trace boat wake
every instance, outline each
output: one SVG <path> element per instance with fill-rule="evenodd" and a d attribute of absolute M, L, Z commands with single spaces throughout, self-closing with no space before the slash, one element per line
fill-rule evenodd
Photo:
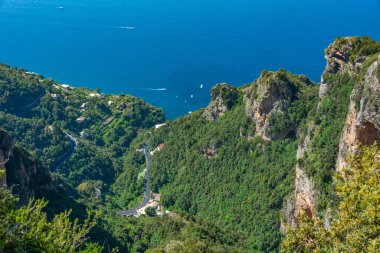
<path fill-rule="evenodd" d="M 136 27 L 132 26 L 119 26 L 115 28 L 119 29 L 123 29 L 132 30 L 136 29 Z"/>
<path fill-rule="evenodd" d="M 166 91 L 166 88 L 148 88 L 145 90 L 154 91 Z"/>

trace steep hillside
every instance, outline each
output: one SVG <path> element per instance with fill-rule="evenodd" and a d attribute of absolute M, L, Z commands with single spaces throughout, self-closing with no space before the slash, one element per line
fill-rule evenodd
<path fill-rule="evenodd" d="M 122 173 L 113 186 L 113 205 L 131 207 L 142 195 L 142 184 L 135 180 L 143 169 L 143 157 L 133 150 L 149 140 L 153 149 L 161 143 L 165 146 L 154 152 L 152 159 L 151 186 L 153 191 L 162 193 L 162 204 L 171 211 L 188 213 L 202 220 L 212 221 L 225 228 L 241 232 L 247 235 L 247 250 L 252 251 L 277 251 L 281 238 L 280 230 L 286 221 L 295 227 L 299 212 L 304 211 L 307 215 L 325 217 L 328 224 L 338 203 L 332 180 L 336 169 L 343 166 L 347 155 L 355 151 L 358 142 L 367 146 L 379 140 L 378 123 L 378 59 L 380 44 L 367 37 L 339 38 L 326 49 L 327 65 L 321 79 L 321 85 L 317 86 L 304 76 L 293 75 L 282 70 L 275 72 L 264 71 L 258 80 L 239 89 L 223 84 L 215 86 L 211 93 L 212 100 L 207 108 L 170 122 L 158 129 L 153 129 L 138 136 L 132 144 L 132 149 L 126 159 L 128 170 Z"/>
<path fill-rule="evenodd" d="M 284 205 L 284 200 L 294 191 L 294 165 L 296 160 L 297 140 L 297 129 L 304 124 L 309 111 L 317 105 L 318 87 L 305 77 L 291 74 L 281 70 L 277 72 L 264 72 L 257 81 L 238 90 L 225 84 L 216 86 L 211 92 L 212 100 L 208 108 L 171 122 L 157 130 L 153 130 L 151 140 L 148 133 L 137 138 L 131 147 L 136 148 L 149 139 L 153 148 L 162 143 L 166 144 L 163 150 L 154 153 L 152 160 L 151 185 L 153 191 L 163 194 L 162 202 L 165 207 L 175 211 L 189 213 L 203 220 L 212 221 L 223 227 L 249 235 L 247 250 L 275 251 L 280 243 L 280 213 Z M 131 152 L 127 161 L 131 169 L 122 174 L 123 181 L 117 180 L 113 187 L 120 199 L 133 199 L 130 193 L 122 190 L 136 188 L 135 181 L 141 169 L 141 157 Z"/>
<path fill-rule="evenodd" d="M 100 211 L 98 224 L 90 231 L 91 240 L 111 248 L 116 246 L 123 252 L 278 252 L 287 223 L 294 228 L 306 217 L 318 220 L 318 228 L 328 231 L 336 216 L 346 211 L 337 205 L 342 202 L 342 189 L 334 185 L 333 177 L 354 163 L 346 158 L 352 154 L 362 154 L 361 145 L 380 145 L 380 44 L 367 37 L 337 38 L 324 52 L 327 63 L 319 85 L 309 80 L 306 76 L 292 74 L 282 69 L 274 72 L 264 70 L 253 83 L 237 88 L 224 83 L 216 85 L 211 91 L 211 102 L 206 108 L 165 123 L 162 110 L 154 107 L 137 98 L 125 95 L 108 95 L 95 91 L 58 84 L 52 80 L 24 70 L 0 65 L 0 127 L 8 132 L 0 131 L 0 168 L 7 172 L 1 183 L 14 187 L 14 193 L 20 195 L 25 203 L 30 196 L 44 196 L 45 192 L 54 189 L 55 194 L 48 209 L 52 215 L 69 208 L 83 221 L 86 207 Z M 138 207 L 145 195 L 146 161 L 140 147 L 147 143 L 151 146 L 149 185 L 154 193 L 149 203 L 158 205 L 159 209 L 147 212 L 151 217 L 127 218 L 119 216 L 117 211 Z M 371 161 L 370 172 L 376 176 L 379 159 L 363 155 Z M 299 246 L 291 239 L 285 242 L 290 248 Z M 375 146 L 367 150 L 370 154 L 379 153 Z"/>
<path fill-rule="evenodd" d="M 10 187 L 14 193 L 16 193 L 20 197 L 22 204 L 32 197 L 42 197 L 47 196 L 50 192 L 54 191 L 54 185 L 53 185 L 49 170 L 41 165 L 36 159 L 32 157 L 23 149 L 15 145 L 10 135 L 4 131 L 0 129 L 0 169 L 3 173 L 0 182 L 0 186 Z"/>
<path fill-rule="evenodd" d="M 354 152 L 357 144 L 371 145 L 379 139 L 378 125 L 379 121 L 378 116 L 379 97 L 375 70 L 380 49 L 380 44 L 367 37 L 348 37 L 346 38 L 339 38 L 326 49 L 326 56 L 327 64 L 321 80 L 318 107 L 312 112 L 308 120 L 308 126 L 301 134 L 297 154 L 295 203 L 294 208 L 295 216 L 288 210 L 288 219 L 294 226 L 294 219 L 301 210 L 305 211 L 310 217 L 317 215 L 324 216 L 327 209 L 327 221 L 331 218 L 331 211 L 336 208 L 337 200 L 332 182 L 333 176 L 336 170 L 340 171 L 346 165 L 345 160 L 348 154 Z"/>
<path fill-rule="evenodd" d="M 106 95 L 96 91 L 73 87 L 55 82 L 40 75 L 4 65 L 0 65 L 0 86 L 1 94 L 0 117 L 0 126 L 8 131 L 18 143 L 31 152 L 46 166 L 53 172 L 58 172 L 69 183 L 76 187 L 85 180 L 103 181 L 106 186 L 113 182 L 116 174 L 123 170 L 122 157 L 132 139 L 136 136 L 139 129 L 148 128 L 159 122 L 165 121 L 162 110 L 152 106 L 137 98 L 125 95 Z"/>

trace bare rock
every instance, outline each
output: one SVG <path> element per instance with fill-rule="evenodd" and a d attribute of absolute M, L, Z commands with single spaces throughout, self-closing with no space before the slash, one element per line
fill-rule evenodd
<path fill-rule="evenodd" d="M 251 85 L 249 89 L 246 89 L 244 100 L 246 107 L 246 115 L 251 118 L 255 125 L 255 135 L 261 137 L 265 140 L 271 140 L 282 139 L 288 136 L 288 134 L 292 131 L 294 126 L 290 125 L 284 128 L 279 131 L 271 132 L 271 126 L 270 121 L 271 117 L 276 118 L 281 118 L 285 116 L 289 107 L 290 107 L 291 103 L 295 98 L 298 88 L 297 86 L 291 78 L 291 74 L 286 72 L 285 70 L 280 70 L 276 72 L 270 72 L 264 71 L 258 79 Z M 297 80 L 301 82 L 305 82 L 305 76 L 299 76 Z M 311 83 L 309 79 L 306 78 L 307 82 L 305 83 Z"/>
<path fill-rule="evenodd" d="M 358 85 L 354 90 L 350 100 L 349 110 L 345 126 L 342 133 L 339 146 L 339 155 L 337 159 L 336 167 L 337 171 L 342 171 L 343 168 L 347 167 L 347 156 L 355 152 L 360 144 L 367 145 L 371 145 L 375 143 L 380 147 L 380 83 L 378 78 L 376 72 L 380 63 L 380 56 L 379 59 L 376 61 L 369 67 L 362 85 Z"/>
<path fill-rule="evenodd" d="M 5 187 L 12 187 L 12 191 L 20 197 L 21 202 L 26 202 L 31 197 L 35 197 L 43 196 L 48 191 L 54 190 L 54 186 L 48 169 L 40 164 L 36 159 L 32 157 L 26 151 L 19 147 L 14 145 L 13 139 L 4 131 L 0 129 L 0 169 L 5 170 L 5 174 L 0 181 L 1 185 Z"/>
<path fill-rule="evenodd" d="M 355 37 L 345 37 L 336 39 L 325 51 L 325 58 L 327 62 L 324 72 L 321 78 L 319 97 L 322 98 L 325 96 L 329 88 L 329 84 L 325 80 L 325 74 L 337 74 L 342 72 L 347 71 L 351 74 L 357 73 L 359 72 L 363 62 L 366 60 L 366 55 L 362 55 L 358 54 L 361 47 L 367 43 L 371 43 L 373 41 L 369 38 Z"/>
<path fill-rule="evenodd" d="M 218 119 L 223 116 L 226 112 L 230 110 L 236 102 L 238 97 L 238 92 L 236 88 L 225 83 L 221 83 L 213 87 L 211 91 L 211 96 L 212 98 L 210 103 L 204 112 L 203 117 L 204 119 L 213 121 Z"/>

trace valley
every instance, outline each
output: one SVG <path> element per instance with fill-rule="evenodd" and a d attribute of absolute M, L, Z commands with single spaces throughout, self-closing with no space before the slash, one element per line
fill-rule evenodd
<path fill-rule="evenodd" d="M 211 89 L 211 100 L 208 106 L 174 120 L 166 120 L 164 111 L 139 98 L 123 94 L 115 95 L 102 93 L 99 89 L 76 88 L 19 68 L 0 64 L 0 142 L 1 196 L 16 205 L 4 207 L 21 214 L 33 197 L 49 201 L 35 212 L 46 216 L 47 226 L 55 227 L 58 214 L 70 210 L 65 225 L 76 220 L 84 226 L 89 239 L 70 252 L 131 252 L 280 252 L 329 252 L 332 248 L 345 253 L 343 245 L 349 245 L 354 249 L 366 247 L 370 253 L 378 243 L 376 233 L 380 230 L 366 219 L 378 220 L 376 209 L 378 156 L 380 127 L 380 44 L 368 37 L 338 37 L 325 51 L 326 67 L 318 84 L 303 75 L 294 74 L 282 69 L 275 71 L 263 70 L 260 76 L 251 83 L 238 87 L 222 82 Z M 346 225 L 344 205 L 368 212 L 360 225 L 351 231 Z M 349 193 L 356 194 L 355 179 L 360 187 L 372 187 L 370 192 L 357 196 L 364 205 L 358 208 Z M 338 231 L 345 231 L 346 235 L 356 235 L 353 231 L 361 231 L 362 235 L 349 242 Z M 372 177 L 367 180 L 356 168 L 366 171 Z M 317 243 L 308 245 L 309 235 L 313 235 Z M 321 234 L 316 234 L 307 224 L 317 227 Z M 0 237 L 10 238 L 7 233 L 0 229 Z M 17 248 L 18 244 L 9 243 L 4 246 Z"/>

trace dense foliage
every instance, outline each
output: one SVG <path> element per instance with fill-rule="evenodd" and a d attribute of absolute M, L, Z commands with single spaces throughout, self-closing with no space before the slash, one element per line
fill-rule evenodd
<path fill-rule="evenodd" d="M 100 231 L 94 236 L 99 236 L 101 242 L 104 238 L 113 239 L 107 241 L 112 245 L 117 245 L 121 252 L 142 252 L 161 253 L 168 252 L 172 253 L 183 252 L 191 253 L 206 252 L 214 253 L 221 252 L 247 252 L 244 239 L 244 235 L 236 232 L 223 229 L 212 223 L 174 214 L 157 217 L 142 216 L 137 219 L 128 219 L 109 213 L 104 213 L 104 218 L 101 223 L 104 228 L 103 233 Z"/>
<path fill-rule="evenodd" d="M 282 211 L 293 195 L 297 147 L 307 134 L 311 134 L 309 148 L 299 163 L 315 184 L 318 210 L 336 206 L 340 200 L 339 217 L 332 222 L 331 230 L 325 229 L 322 220 L 317 217 L 313 220 L 302 216 L 297 230 L 288 229 L 288 235 L 283 244 L 284 251 L 299 252 L 346 252 L 347 247 L 375 252 L 379 246 L 377 219 L 378 173 L 378 151 L 374 147 L 361 150 L 352 160 L 352 170 L 347 170 L 334 189 L 333 178 L 340 135 L 346 118 L 352 90 L 361 85 L 365 71 L 377 59 L 380 45 L 367 37 L 339 39 L 327 49 L 326 53 L 341 47 L 350 51 L 337 57 L 347 57 L 347 65 L 358 61 L 363 70 L 355 74 L 348 67 L 337 73 L 326 71 L 323 79 L 329 87 L 321 100 L 318 96 L 318 87 L 305 76 L 291 74 L 282 69 L 276 72 L 264 71 L 258 80 L 239 89 L 222 83 L 213 89 L 211 107 L 215 117 L 205 117 L 203 109 L 170 122 L 158 129 L 152 126 L 165 121 L 162 110 L 148 104 L 140 99 L 125 95 L 108 95 L 95 91 L 62 85 L 36 74 L 0 64 L 0 126 L 10 133 L 16 141 L 15 163 L 7 163 L 7 178 L 15 194 L 42 196 L 49 200 L 49 204 L 38 199 L 18 208 L 15 197 L 3 189 L 0 193 L 0 218 L 6 220 L 0 231 L 0 251 L 19 252 L 30 250 L 34 252 L 100 252 L 102 247 L 104 253 L 115 247 L 122 252 L 278 252 L 282 237 L 280 232 Z M 145 159 L 140 149 L 148 141 L 152 155 L 149 184 L 153 192 L 161 194 L 160 204 L 166 212 L 158 212 L 153 208 L 148 208 L 145 216 L 127 219 L 116 214 L 117 210 L 127 210 L 138 205 L 143 200 Z M 37 177 L 25 179 L 15 172 L 24 167 L 45 171 Z M 97 224 L 86 219 L 86 207 L 92 210 L 101 210 Z M 257 134 L 255 116 L 262 117 L 265 133 Z M 38 195 L 36 184 L 50 184 Z M 87 232 L 93 243 L 84 243 Z M 378 101 L 369 97 L 374 108 Z M 79 217 L 79 221 L 70 222 L 71 217 Z M 380 78 L 380 66 L 375 71 Z M 56 214 L 69 209 L 74 211 Z"/>
<path fill-rule="evenodd" d="M 247 248 L 251 251 L 276 251 L 280 242 L 280 211 L 283 207 L 284 201 L 294 190 L 294 173 L 297 145 L 296 134 L 287 139 L 276 141 L 265 141 L 260 138 L 251 139 L 242 133 L 241 129 L 249 129 L 253 123 L 246 115 L 242 92 L 241 90 L 238 101 L 231 110 L 218 120 L 210 121 L 203 119 L 202 110 L 174 121 L 159 129 L 142 134 L 132 143 L 132 150 L 137 148 L 149 139 L 153 149 L 161 143 L 165 144 L 164 149 L 153 154 L 150 182 L 152 190 L 163 194 L 162 204 L 174 212 L 184 212 L 193 215 L 199 219 L 211 221 L 229 230 L 239 231 L 248 235 Z M 137 189 L 128 191 L 128 197 L 133 192 L 138 193 L 136 181 L 138 173 L 143 169 L 141 156 L 136 152 L 130 152 L 126 161 L 131 170 L 127 170 L 121 175 L 122 181 L 117 180 L 113 187 L 115 194 L 113 200 L 120 204 L 126 197 L 126 191 L 121 189 Z M 317 89 L 313 86 L 305 86 L 301 85 L 296 93 L 294 100 L 286 114 L 286 118 L 297 124 L 301 124 L 312 107 L 316 107 Z"/>
<path fill-rule="evenodd" d="M 337 48 L 347 47 L 349 54 L 349 59 L 352 63 L 360 57 L 364 57 L 372 55 L 380 51 L 380 42 L 376 42 L 371 38 L 367 36 L 362 36 L 364 37 L 338 37 L 325 51 L 326 53 L 330 53 L 332 51 Z"/>
<path fill-rule="evenodd" d="M 58 161 L 59 163 L 61 152 L 70 148 L 70 143 L 68 139 L 61 129 L 50 125 L 46 125 L 46 123 L 43 119 L 37 118 L 21 118 L 11 114 L 0 112 L 1 127 L 13 136 L 17 138 L 19 144 L 23 146 L 25 149 L 29 150 L 47 166 L 53 169 Z"/>
<path fill-rule="evenodd" d="M 5 129 L 15 138 L 16 142 L 32 153 L 54 172 L 58 172 L 69 183 L 76 187 L 85 180 L 102 180 L 108 185 L 114 181 L 115 175 L 123 170 L 123 155 L 130 143 L 140 129 L 150 127 L 164 119 L 162 110 L 152 106 L 137 98 L 125 95 L 107 95 L 86 89 L 71 87 L 67 85 L 61 85 L 50 79 L 46 79 L 39 75 L 4 65 L 0 65 L 0 88 L 1 92 L 0 117 L 0 127 Z M 75 147 L 72 138 L 76 140 Z"/>
<path fill-rule="evenodd" d="M 370 147 L 362 147 L 356 154 L 351 157 L 349 167 L 344 170 L 342 174 L 336 175 L 335 180 L 336 184 L 335 188 L 340 201 L 338 210 L 339 212 L 337 219 L 333 220 L 330 228 L 326 228 L 324 222 L 317 217 L 311 219 L 304 215 L 300 219 L 297 229 L 287 228 L 287 236 L 282 245 L 283 252 L 367 252 L 380 252 L 380 218 L 379 214 L 380 204 L 379 200 L 380 192 L 380 150 L 375 146 Z"/>
<path fill-rule="evenodd" d="M 312 111 L 308 124 L 315 127 L 315 135 L 310 137 L 312 141 L 311 145 L 313 148 L 312 152 L 307 152 L 305 156 L 300 162 L 301 166 L 305 169 L 306 173 L 312 177 L 316 185 L 317 189 L 321 192 L 318 204 L 322 208 L 332 204 L 333 196 L 332 179 L 335 169 L 335 165 L 339 147 L 339 143 L 341 132 L 336 129 L 343 129 L 347 114 L 350 96 L 356 80 L 347 73 L 335 75 L 325 75 L 325 80 L 329 85 L 328 92 L 320 102 L 318 108 Z"/>
<path fill-rule="evenodd" d="M 33 105 L 45 92 L 42 85 L 40 81 L 41 76 L 30 74 L 23 69 L 11 68 L 8 66 L 0 63 L 0 110 L 3 111 L 16 112 L 28 108 L 28 105 Z"/>
<path fill-rule="evenodd" d="M 102 248 L 98 245 L 90 243 L 86 243 L 86 236 L 90 230 L 94 225 L 94 217 L 89 217 L 84 224 L 79 224 L 77 219 L 73 222 L 69 220 L 70 211 L 56 215 L 51 221 L 47 221 L 47 215 L 42 211 L 46 204 L 43 200 L 31 200 L 27 205 L 17 208 L 17 199 L 8 191 L 0 186 L 0 218 L 1 222 L 0 231 L 0 251 L 5 253 L 9 252 L 55 252 L 59 253 L 76 252 L 101 252 Z"/>

